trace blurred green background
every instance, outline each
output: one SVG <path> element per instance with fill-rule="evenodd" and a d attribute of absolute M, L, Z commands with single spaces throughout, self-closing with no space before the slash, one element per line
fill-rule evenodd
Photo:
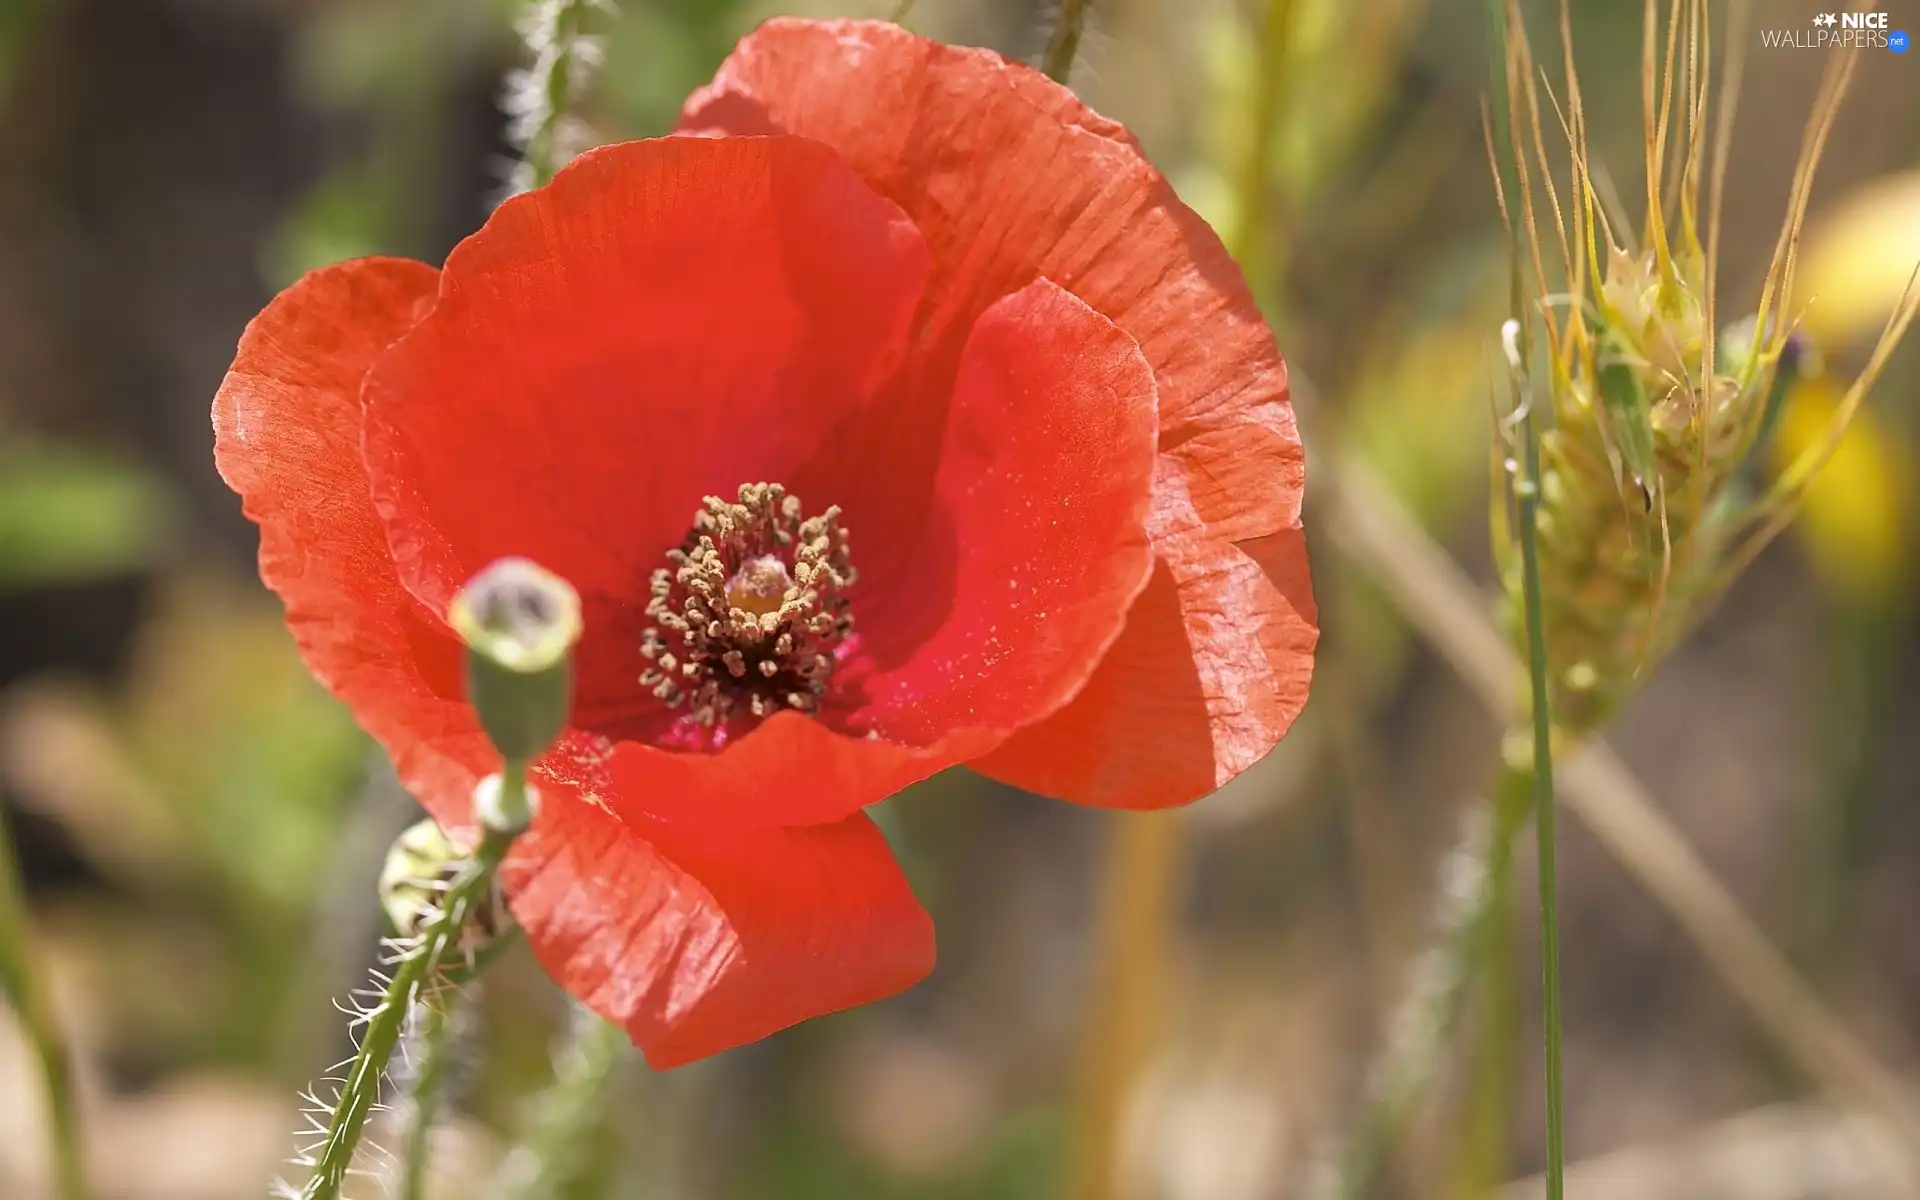
<path fill-rule="evenodd" d="M 495 97 L 518 53 L 510 0 L 0 0 L 0 806 L 19 846 L 58 1006 L 76 1039 L 101 1196 L 139 1200 L 254 1197 L 292 1147 L 296 1088 L 342 1054 L 344 1023 L 327 1002 L 363 979 L 379 928 L 371 886 L 387 843 L 415 814 L 362 734 L 307 678 L 251 565 L 252 532 L 212 469 L 207 409 L 244 322 L 303 269 L 374 251 L 438 260 L 499 198 L 508 157 Z M 1488 579 L 1489 357 L 1505 304 L 1504 252 L 1479 126 L 1487 45 L 1474 0 L 1102 0 L 1075 84 L 1095 107 L 1128 123 L 1185 197 L 1249 253 L 1254 285 L 1312 399 L 1301 404 L 1317 457 L 1364 463 L 1481 579 Z M 1183 816 L 1165 941 L 1149 933 L 1154 996 L 1141 1071 L 1121 1099 L 1117 1194 L 1183 1200 L 1292 1196 L 1355 1097 L 1419 940 L 1438 860 L 1496 755 L 1493 721 L 1318 527 L 1308 524 L 1326 634 L 1312 706 L 1280 752 Z M 1072 1194 L 1104 1006 L 1095 960 L 1111 819 L 954 774 L 888 802 L 881 815 L 941 933 L 940 968 L 916 991 L 663 1077 L 632 1070 L 603 1136 L 612 1196 L 1023 1200 Z M 1920 1040 L 1920 546 L 1913 525 L 1920 373 L 1912 347 L 1898 356 L 1796 533 L 1770 551 L 1632 709 L 1615 741 L 1716 872 L 1889 1066 L 1914 1074 Z M 1807 1086 L 1760 1037 L 1661 910 L 1574 824 L 1563 865 L 1571 1154 L 1635 1151 L 1747 1113 L 1775 1119 L 1732 1145 L 1750 1161 L 1822 1116 Z M 1920 56 L 1865 58 L 1815 192 L 1808 253 L 1809 321 L 1836 371 L 1857 365 L 1920 247 Z M 602 140 L 661 133 L 739 35 L 772 11 L 885 17 L 892 0 L 770 5 L 722 0 L 623 0 L 587 117 Z M 561 999 L 520 951 L 493 973 L 446 1142 L 446 1196 L 479 1196 L 566 1020 Z M 1764 273 L 1822 56 L 1754 41 L 1733 164 L 1723 273 L 1731 312 Z M 1589 114 L 1622 193 L 1637 190 L 1639 4 L 1574 4 Z M 1031 58 L 1044 45 L 1051 7 L 1028 0 L 918 0 L 907 21 L 917 32 Z M 1803 1150 L 1746 1183 L 1707 1185 L 1684 1164 L 1622 1198 L 1898 1195 Z M 43 1194 L 31 1057 L 0 1019 L 0 1197 Z M 1462 1079 L 1445 1076 L 1380 1195 L 1454 1196 Z M 1521 1087 L 1512 1176 L 1539 1168 L 1539 1115 Z M 1794 400 L 1785 439 L 1811 441 L 1831 393 L 1816 384 Z M 1811 6 L 1762 0 L 1756 25 L 1799 28 Z M 1898 27 L 1920 27 L 1920 3 L 1883 0 Z M 1284 45 L 1263 39 L 1269 8 L 1287 15 Z M 1266 138 L 1266 177 L 1245 176 L 1254 140 Z"/>

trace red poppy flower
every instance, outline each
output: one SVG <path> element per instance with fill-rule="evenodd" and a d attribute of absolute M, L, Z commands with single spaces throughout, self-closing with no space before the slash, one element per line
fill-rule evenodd
<path fill-rule="evenodd" d="M 1147 809 L 1206 794 L 1273 747 L 1304 702 L 1316 632 L 1298 516 L 1303 467 L 1280 358 L 1234 266 L 1121 130 L 1024 65 L 919 39 L 886 24 L 776 21 L 751 36 L 688 110 L 684 135 L 591 151 L 545 188 L 508 201 L 437 270 L 408 260 L 366 259 L 312 273 L 281 294 L 249 327 L 214 406 L 217 461 L 262 531 L 261 575 L 281 596 L 305 661 L 389 750 L 405 783 L 442 823 L 467 824 L 471 789 L 498 761 L 462 697 L 461 651 L 444 618 L 455 590 L 494 558 L 524 554 L 568 578 L 581 592 L 586 623 L 572 728 L 534 770 L 542 807 L 504 872 L 513 908 L 543 964 L 578 998 L 628 1029 L 657 1066 L 675 1065 L 912 985 L 932 967 L 933 932 L 863 806 L 959 762 L 1021 787 L 1082 803 Z"/>

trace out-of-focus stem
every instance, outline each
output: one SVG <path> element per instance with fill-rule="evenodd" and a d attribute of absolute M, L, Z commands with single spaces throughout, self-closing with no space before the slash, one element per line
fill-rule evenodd
<path fill-rule="evenodd" d="M 1461 1016 L 1466 996 L 1488 951 L 1491 939 L 1504 933 L 1489 918 L 1497 909 L 1499 881 L 1508 877 L 1514 844 L 1524 824 L 1532 788 L 1531 769 L 1524 764 L 1507 766 L 1496 789 L 1490 815 L 1476 810 L 1461 840 L 1444 861 L 1431 947 L 1415 965 L 1412 983 L 1392 1022 L 1388 1045 L 1374 1071 L 1364 1110 L 1345 1148 L 1311 1184 L 1313 1200 L 1361 1200 L 1439 1066 L 1442 1053 Z"/>
<path fill-rule="evenodd" d="M 554 1082 L 536 1104 L 532 1126 L 524 1142 L 513 1151 L 505 1168 L 507 1183 L 503 1192 L 513 1200 L 556 1200 L 563 1196 L 602 1195 L 605 1179 L 595 1187 L 589 1178 L 597 1142 L 605 1130 L 609 1093 L 632 1054 L 631 1040 L 623 1029 L 584 1010 L 576 1010 L 565 1046 L 556 1058 Z"/>
<path fill-rule="evenodd" d="M 1267 216 L 1273 171 L 1273 149 L 1280 120 L 1293 27 L 1293 0 L 1268 0 L 1259 43 L 1261 50 L 1255 88 L 1253 125 L 1237 182 L 1235 224 L 1228 234 L 1229 249 L 1270 314 L 1282 290 L 1273 284 L 1280 270 L 1281 248 L 1276 245 Z"/>
<path fill-rule="evenodd" d="M 26 899 L 11 838 L 4 821 L 0 819 L 0 986 L 14 1009 L 31 1044 L 40 1069 L 55 1193 L 62 1200 L 82 1200 L 87 1195 L 70 1053 L 43 986 L 32 944 Z"/>
<path fill-rule="evenodd" d="M 1064 85 L 1068 83 L 1094 0 L 1061 0 L 1060 12 L 1043 55 L 1041 68 L 1047 76 Z"/>
<path fill-rule="evenodd" d="M 1670 914 L 1762 1030 L 1802 1071 L 1843 1105 L 1876 1118 L 1877 1148 L 1913 1180 L 1920 1181 L 1920 1114 L 1908 1090 L 1819 998 L 1774 945 L 1756 928 L 1627 768 L 1605 744 L 1591 743 L 1565 764 L 1562 797 L 1572 812 L 1651 897 Z M 1490 711 L 1505 721 L 1517 716 L 1512 682 L 1521 665 L 1485 612 L 1485 600 L 1464 574 L 1359 464 L 1321 459 L 1319 472 L 1323 526 L 1339 548 L 1369 573 L 1417 631 L 1447 659 Z"/>
<path fill-rule="evenodd" d="M 597 47 L 583 35 L 587 14 L 594 7 L 605 7 L 605 0 L 535 0 L 520 27 L 532 59 L 525 75 L 525 85 L 509 91 L 508 102 L 515 109 L 513 130 L 523 150 L 523 167 L 514 178 L 516 191 L 542 186 L 567 162 L 566 127 L 590 69 L 597 64 Z"/>
<path fill-rule="evenodd" d="M 1070 1194 L 1078 1200 L 1110 1200 L 1119 1194 L 1120 1134 L 1129 1099 L 1150 1055 L 1164 1000 L 1162 985 L 1169 961 L 1187 832 L 1184 815 L 1177 811 L 1117 814 L 1110 819 L 1099 906 L 1100 924 L 1090 991 L 1074 1132 L 1074 1177 Z"/>
<path fill-rule="evenodd" d="M 1485 965 L 1473 1000 L 1478 1006 L 1478 1041 L 1461 1148 L 1461 1163 L 1451 1194 L 1457 1200 L 1479 1200 L 1507 1179 L 1510 1129 L 1521 1018 L 1515 934 L 1515 914 L 1512 856 L 1509 852 L 1488 864 L 1489 909 L 1485 917 Z M 1524 803 L 1526 796 L 1510 797 L 1511 802 Z"/>
<path fill-rule="evenodd" d="M 454 1008 L 463 998 L 455 991 L 447 988 L 442 994 L 426 998 L 416 1006 L 413 1046 L 415 1072 L 410 1090 L 400 1196 L 404 1200 L 425 1200 L 432 1155 L 432 1135 L 443 1097 L 453 1041 L 453 1026 L 457 1018 Z"/>
<path fill-rule="evenodd" d="M 1149 1056 L 1163 998 L 1161 988 L 1173 935 L 1175 901 L 1187 836 L 1182 814 L 1170 812 L 1116 814 L 1112 819 L 1101 884 L 1099 937 L 1089 996 L 1090 1013 L 1081 1050 L 1081 1077 L 1075 1110 L 1072 1195 L 1079 1200 L 1110 1200 L 1118 1194 L 1120 1135 L 1128 1100 Z M 1068 81 L 1094 0 L 1064 0 L 1042 61 L 1043 72 L 1062 85 Z"/>

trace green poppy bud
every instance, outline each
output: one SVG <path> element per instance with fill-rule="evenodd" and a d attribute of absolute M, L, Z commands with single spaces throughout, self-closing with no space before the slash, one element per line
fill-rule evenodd
<path fill-rule="evenodd" d="M 448 619 L 467 645 L 467 695 L 487 733 L 508 763 L 524 763 L 545 751 L 566 726 L 571 700 L 571 651 L 580 638 L 582 622 L 578 593 L 564 580 L 526 559 L 504 558 L 484 569 L 455 597 Z"/>

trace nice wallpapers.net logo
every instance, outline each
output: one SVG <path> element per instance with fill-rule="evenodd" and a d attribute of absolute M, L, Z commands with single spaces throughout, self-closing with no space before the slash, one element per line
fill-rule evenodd
<path fill-rule="evenodd" d="M 1808 27 L 1761 30 L 1762 45 L 1768 48 L 1823 49 L 1887 49 L 1897 54 L 1905 53 L 1911 43 L 1907 31 L 1892 28 L 1888 13 L 1882 12 L 1825 12 L 1814 14 Z"/>

